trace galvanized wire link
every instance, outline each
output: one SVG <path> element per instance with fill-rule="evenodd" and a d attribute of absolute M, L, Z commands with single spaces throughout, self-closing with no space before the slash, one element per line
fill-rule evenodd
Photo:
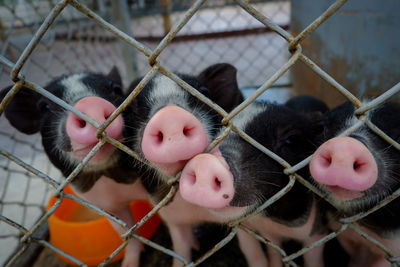
<path fill-rule="evenodd" d="M 272 20 L 265 16 L 251 5 L 249 1 L 243 0 L 235 0 L 242 8 L 252 16 L 269 28 L 280 35 L 281 36 L 289 42 L 292 41 L 293 37 L 290 34 L 277 24 L 272 21 Z"/>
<path fill-rule="evenodd" d="M 68 0 L 62 0 L 53 8 L 47 17 L 33 37 L 17 61 L 11 73 L 11 78 L 14 82 L 18 81 L 18 74 L 30 55 L 32 54 L 33 50 L 37 45 L 43 36 L 55 19 L 65 7 L 68 3 Z"/>
<path fill-rule="evenodd" d="M 60 205 L 62 201 L 62 195 L 53 205 L 52 207 L 48 209 L 48 210 L 33 227 L 28 231 L 27 231 L 21 239 L 22 244 L 23 243 L 26 242 L 41 225 L 42 224 L 53 214 Z"/>
<path fill-rule="evenodd" d="M 8 59 L 2 55 L 0 55 L 0 63 L 6 66 L 11 69 L 14 67 L 14 64 Z"/>
<path fill-rule="evenodd" d="M 224 124 L 231 120 L 234 117 L 241 111 L 250 104 L 265 91 L 273 85 L 282 75 L 286 73 L 291 66 L 297 61 L 301 53 L 301 47 L 299 47 L 296 51 L 291 57 L 274 75 L 250 96 L 227 115 L 222 122 Z"/>
<path fill-rule="evenodd" d="M 13 97 L 19 92 L 22 87 L 22 84 L 24 84 L 20 81 L 16 83 L 6 95 L 2 100 L 0 104 L 0 115 L 3 113 L 6 107 Z"/>
<path fill-rule="evenodd" d="M 62 256 L 78 265 L 78 266 L 87 267 L 87 265 L 78 259 L 72 256 L 58 248 L 54 246 L 50 243 L 44 240 L 33 240 L 37 243 L 41 245 L 50 249 L 56 253 Z"/>
<path fill-rule="evenodd" d="M 259 241 L 272 248 L 276 250 L 284 257 L 288 256 L 287 255 L 285 251 L 277 245 L 261 236 L 252 230 L 242 224 L 239 224 L 238 227 L 243 230 L 247 233 L 249 234 Z"/>
<path fill-rule="evenodd" d="M 362 114 L 367 111 L 379 105 L 400 91 L 400 82 L 379 96 L 372 100 L 368 103 L 357 109 L 354 113 L 357 115 Z"/>
<path fill-rule="evenodd" d="M 63 198 L 71 199 L 85 207 L 86 207 L 92 210 L 98 214 L 105 217 L 110 220 L 118 224 L 122 227 L 126 229 L 127 229 L 127 224 L 123 221 L 119 219 L 105 211 L 90 203 L 77 196 L 71 194 L 65 193 L 63 193 Z"/>
<path fill-rule="evenodd" d="M 97 13 L 80 1 L 74 0 L 63 0 L 56 3 L 48 1 L 49 12 L 43 13 L 41 9 L 42 2 L 27 3 L 36 17 L 47 15 L 44 19 L 30 21 L 17 13 L 16 6 L 5 6 L 14 17 L 7 26 L 7 30 L 2 32 L 2 22 L 0 18 L 0 40 L 4 45 L 0 52 L 0 75 L 4 67 L 11 69 L 11 79 L 14 83 L 0 104 L 0 115 L 23 86 L 40 94 L 97 128 L 96 135 L 99 141 L 88 154 L 61 183 L 46 173 L 33 167 L 33 159 L 30 163 L 14 155 L 15 151 L 9 152 L 1 148 L 0 154 L 26 171 L 15 171 L 15 173 L 28 173 L 29 177 L 37 177 L 56 190 L 53 194 L 58 199 L 32 226 L 27 227 L 1 214 L 0 220 L 18 231 L 22 237 L 20 241 L 23 245 L 14 254 L 6 266 L 12 266 L 16 261 L 33 242 L 48 248 L 81 266 L 87 266 L 83 262 L 60 250 L 44 240 L 35 239 L 34 234 L 58 208 L 65 198 L 71 199 L 116 223 L 127 230 L 121 236 L 125 241 L 98 266 L 103 266 L 125 248 L 131 237 L 181 261 L 186 266 L 197 266 L 233 239 L 239 228 L 271 248 L 279 252 L 282 257 L 282 263 L 286 266 L 297 266 L 293 260 L 309 251 L 350 230 L 355 232 L 370 242 L 385 253 L 389 262 L 396 264 L 400 261 L 399 256 L 365 232 L 358 226 L 357 222 L 400 196 L 400 188 L 370 209 L 350 217 L 339 219 L 342 227 L 288 256 L 282 248 L 241 224 L 261 212 L 284 196 L 298 182 L 326 201 L 331 202 L 308 178 L 301 177 L 297 172 L 308 165 L 312 156 L 306 158 L 294 165 L 289 164 L 286 160 L 260 144 L 245 132 L 234 125 L 234 118 L 272 86 L 299 60 L 353 103 L 356 107 L 354 114 L 358 119 L 353 125 L 341 132 L 340 136 L 350 135 L 365 125 L 392 146 L 400 150 L 400 144 L 377 127 L 368 118 L 368 113 L 400 91 L 400 83 L 369 102 L 362 102 L 311 60 L 302 51 L 301 42 L 334 14 L 345 4 L 347 0 L 338 0 L 314 20 L 295 37 L 272 19 L 259 10 L 257 5 L 245 0 L 235 0 L 228 3 L 236 3 L 241 10 L 249 14 L 273 33 L 283 38 L 291 55 L 289 59 L 283 64 L 268 78 L 263 79 L 262 85 L 244 101 L 229 113 L 224 110 L 184 81 L 170 69 L 162 56 L 167 53 L 167 47 L 185 31 L 185 27 L 204 6 L 212 6 L 211 1 L 197 0 L 186 6 L 186 10 L 159 41 L 153 50 L 139 40 L 140 34 L 134 33 L 135 38 L 122 31 L 106 20 L 105 2 L 98 2 L 99 8 Z M 106 135 L 107 128 L 135 99 L 157 72 L 168 77 L 192 95 L 216 111 L 223 118 L 221 122 L 223 127 L 219 134 L 208 146 L 204 152 L 208 152 L 215 148 L 230 134 L 237 134 L 244 140 L 281 165 L 284 173 L 289 177 L 288 184 L 272 197 L 264 201 L 248 215 L 230 222 L 231 232 L 210 250 L 194 262 L 190 262 L 182 256 L 147 239 L 137 235 L 135 231 L 171 201 L 177 192 L 180 172 L 173 177 L 166 174 L 164 178 L 171 187 L 169 193 L 144 217 L 128 230 L 126 223 L 97 207 L 76 196 L 65 193 L 64 189 L 79 175 L 92 158 L 105 143 L 109 143 L 149 167 L 156 168 L 131 148 Z M 61 99 L 50 93 L 30 79 L 26 79 L 22 69 L 32 59 L 34 50 L 39 50 L 39 43 L 45 47 L 49 56 L 47 61 L 39 62 L 32 60 L 34 66 L 51 76 L 51 64 L 53 58 L 62 64 L 67 71 L 75 70 L 65 62 L 74 57 L 82 62 L 81 65 L 88 69 L 96 65 L 113 65 L 105 62 L 104 55 L 115 50 L 104 53 L 96 48 L 102 44 L 101 39 L 121 39 L 143 55 L 151 69 L 144 76 L 136 87 L 102 125 L 98 123 Z M 24 27 L 35 33 L 23 50 L 11 41 L 11 33 L 18 27 Z M 58 55 L 50 48 L 57 44 L 57 38 L 64 38 L 65 55 Z M 8 59 L 5 55 L 8 49 L 23 51 L 14 64 L 15 58 Z M 57 29 L 49 30 L 66 25 L 66 37 L 61 37 Z M 5 132 L 5 136 L 22 144 L 29 143 L 15 138 Z M 108 35 L 99 35 L 96 31 L 100 27 L 108 31 Z M 1 199 L 0 204 L 20 204 L 15 201 L 5 201 Z M 92 51 L 101 56 L 96 58 L 88 56 Z M 29 179 L 24 198 L 25 202 L 31 180 Z M 54 21 L 62 17 L 64 22 L 59 25 Z M 91 40 L 89 47 L 83 42 L 84 38 Z M 70 44 L 76 41 L 78 49 L 71 48 Z M 69 10 L 77 11 L 78 15 L 67 14 Z M 165 10 L 170 11 L 172 7 L 164 6 Z M 32 150 L 38 150 L 35 146 L 31 146 Z M 43 38 L 47 32 L 49 38 Z M 10 170 L 8 165 L 3 169 Z M 74 7 L 68 10 L 67 6 Z M 10 182 L 7 178 L 6 185 Z M 41 206 L 37 204 L 30 206 Z M 37 31 L 32 30 L 37 27 Z"/>
<path fill-rule="evenodd" d="M 293 187 L 295 182 L 295 177 L 290 175 L 290 179 L 287 185 L 280 190 L 275 194 L 267 200 L 254 211 L 251 213 L 243 217 L 233 221 L 228 225 L 231 226 L 231 227 L 235 225 L 251 218 L 257 215 L 261 212 L 267 207 L 271 205 L 277 201 L 287 193 Z"/>
<path fill-rule="evenodd" d="M 76 167 L 65 180 L 57 189 L 57 190 L 53 196 L 58 197 L 61 191 L 65 189 L 66 186 L 70 184 L 75 177 L 79 174 L 88 163 L 93 156 L 98 152 L 105 143 L 106 142 L 102 140 L 101 139 Z"/>
<path fill-rule="evenodd" d="M 212 108 L 222 116 L 225 116 L 227 113 L 220 107 L 215 103 L 191 86 L 181 79 L 180 77 L 173 73 L 160 66 L 159 68 L 159 72 L 168 77 L 174 81 L 179 85 L 182 87 L 192 95 L 207 105 Z"/>
<path fill-rule="evenodd" d="M 230 233 L 223 239 L 211 249 L 201 257 L 193 263 L 186 266 L 197 266 L 203 262 L 205 260 L 211 256 L 220 249 L 224 246 L 234 238 L 238 230 L 238 227 L 236 226 L 234 227 L 233 227 Z"/>
<path fill-rule="evenodd" d="M 385 252 L 388 256 L 389 257 L 393 257 L 393 254 L 390 249 L 385 246 L 378 241 L 374 238 L 369 235 L 362 230 L 360 228 L 353 224 L 349 224 L 349 228 L 355 231 L 356 232 L 361 236 L 366 239 Z"/>
<path fill-rule="evenodd" d="M 150 56 L 152 52 L 151 50 L 144 45 L 133 38 L 133 37 L 129 36 L 111 24 L 107 22 L 99 16 L 84 5 L 74 0 L 69 0 L 70 4 L 90 18 L 96 21 L 103 27 L 114 34 L 119 38 L 125 41 L 134 47 L 141 52 L 146 56 Z"/>
<path fill-rule="evenodd" d="M 65 109 L 81 118 L 95 127 L 98 128 L 99 126 L 98 122 L 97 122 L 85 114 L 70 105 L 63 100 L 58 97 L 55 96 L 51 93 L 40 86 L 32 82 L 23 81 L 23 86 L 25 86 L 39 93 Z"/>
<path fill-rule="evenodd" d="M 16 12 L 16 6 L 11 7 L 6 4 L 3 6 L 8 9 L 13 15 L 13 19 L 8 28 L 8 34 L 10 38 L 12 31 L 17 31 L 21 23 L 23 27 L 27 28 L 32 35 L 35 33 L 34 28 L 38 27 L 40 23 L 39 21 L 33 24 L 26 21 L 24 16 L 19 16 Z M 46 75 L 53 77 L 55 76 L 48 72 L 46 68 L 42 66 L 44 64 L 40 61 L 28 59 L 27 61 L 31 62 L 35 67 L 41 69 Z M 71 72 L 72 70 L 65 61 L 64 61 L 56 54 L 52 54 L 48 59 L 53 58 L 67 70 Z M 17 50 L 18 52 L 22 52 L 20 48 L 16 46 L 13 42 L 12 43 L 8 37 L 4 46 L 4 50 L 11 49 L 11 48 Z M 46 48 L 47 51 L 51 51 L 52 47 L 48 44 L 42 42 L 42 46 Z M 36 8 L 35 11 L 37 13 Z"/>
<path fill-rule="evenodd" d="M 342 223 L 347 223 L 356 222 L 361 219 L 365 217 L 379 209 L 386 205 L 395 199 L 399 197 L 400 193 L 400 188 L 399 188 L 381 201 L 376 205 L 370 209 L 359 213 L 350 217 L 340 219 L 339 221 Z"/>
<path fill-rule="evenodd" d="M 9 267 L 13 266 L 14 262 L 24 253 L 29 246 L 29 244 L 23 244 L 21 248 L 17 250 L 17 251 L 13 256 L 8 262 L 5 266 L 5 267 Z"/>
<path fill-rule="evenodd" d="M 156 63 L 156 59 L 159 55 L 164 49 L 172 40 L 176 35 L 189 20 L 201 6 L 206 0 L 197 0 L 187 11 L 181 21 L 174 25 L 172 29 L 170 31 L 159 44 L 152 54 L 150 55 L 149 60 L 148 59 L 150 65 L 154 65 Z"/>
<path fill-rule="evenodd" d="M 321 240 L 316 241 L 310 245 L 301 249 L 297 252 L 285 257 L 285 258 L 282 259 L 283 262 L 287 262 L 291 261 L 296 258 L 300 256 L 317 247 L 317 246 L 321 246 L 330 240 L 334 238 L 338 235 L 346 230 L 349 226 L 348 224 L 345 224 L 341 226 L 341 228 L 336 231 L 329 234 L 320 239 Z"/>
<path fill-rule="evenodd" d="M 294 50 L 296 46 L 310 34 L 325 21 L 331 16 L 343 5 L 348 1 L 346 0 L 338 0 L 333 4 L 320 16 L 316 19 L 300 33 L 290 42 L 289 46 L 289 50 Z"/>
<path fill-rule="evenodd" d="M 21 232 L 23 233 L 27 233 L 29 231 L 22 226 L 16 222 L 0 214 L 0 221 L 4 222 L 17 229 Z"/>
<path fill-rule="evenodd" d="M 110 116 L 98 129 L 96 134 L 98 139 L 106 128 L 113 122 L 115 118 L 121 114 L 131 103 L 136 96 L 141 92 L 145 86 L 154 76 L 157 72 L 158 68 L 157 64 L 147 73 L 132 92 L 125 99 L 120 105 Z"/>
<path fill-rule="evenodd" d="M 334 87 L 343 95 L 347 98 L 357 107 L 361 107 L 361 103 L 359 99 L 353 95 L 350 91 L 345 88 L 336 81 L 309 58 L 303 54 L 299 55 L 303 63 L 304 63 L 309 67 L 322 78 L 327 82 Z"/>
<path fill-rule="evenodd" d="M 400 144 L 390 137 L 380 129 L 368 119 L 365 119 L 365 125 L 366 125 L 374 132 L 391 145 L 397 149 L 400 150 Z"/>
<path fill-rule="evenodd" d="M 178 185 L 173 185 L 175 186 L 171 186 L 169 193 L 145 216 L 131 228 L 123 235 L 121 236 L 125 239 L 127 239 L 136 229 L 141 227 L 145 222 L 153 216 L 163 207 L 170 202 L 175 195 L 178 190 Z"/>
<path fill-rule="evenodd" d="M 5 157 L 6 157 L 22 167 L 31 173 L 42 179 L 49 184 L 55 188 L 59 186 L 59 183 L 52 178 L 46 174 L 25 163 L 25 162 L 11 154 L 1 149 L 0 150 L 0 154 Z"/>

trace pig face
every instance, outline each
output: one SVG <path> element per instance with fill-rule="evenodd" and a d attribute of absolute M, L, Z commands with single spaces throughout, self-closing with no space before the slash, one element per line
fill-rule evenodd
<path fill-rule="evenodd" d="M 211 108 L 189 93 L 169 78 L 158 73 L 146 86 L 134 101 L 133 105 L 139 126 L 136 137 L 136 150 L 157 167 L 156 175 L 162 181 L 166 181 L 165 174 L 174 175 L 180 170 L 191 157 L 204 151 L 214 135 L 222 118 Z M 226 110 L 229 111 L 243 100 L 236 81 L 236 69 L 228 64 L 217 64 L 211 66 L 202 72 L 196 77 L 178 74 L 183 80 Z M 131 90 L 136 86 L 137 82 L 131 84 Z M 148 188 L 151 194 L 155 188 Z"/>
<path fill-rule="evenodd" d="M 275 194 L 287 184 L 289 180 L 288 176 L 283 173 L 283 167 L 277 162 L 254 147 L 232 131 L 219 145 L 220 155 L 215 152 L 201 168 L 195 166 L 198 158 L 194 158 L 183 170 L 180 182 L 180 192 L 187 201 L 210 208 L 220 215 L 234 218 L 250 212 Z M 240 128 L 262 145 L 274 152 L 291 164 L 296 164 L 311 154 L 315 149 L 315 144 L 319 134 L 322 130 L 320 123 L 320 116 L 315 113 L 309 113 L 298 112 L 283 105 L 267 103 L 254 103 L 249 106 L 233 120 L 234 125 Z M 305 187 L 296 183 L 289 193 L 284 196 L 274 204 L 265 210 L 265 215 L 287 224 L 294 224 L 303 223 L 311 206 L 312 196 Z M 215 170 L 215 173 L 202 173 L 206 166 Z M 308 171 L 303 169 L 299 173 L 304 175 Z"/>
<path fill-rule="evenodd" d="M 96 144 L 98 140 L 95 135 L 97 129 L 77 116 L 65 110 L 50 100 L 27 88 L 23 88 L 11 101 L 5 111 L 5 116 L 15 128 L 24 133 L 29 134 L 40 132 L 44 149 L 52 163 L 67 176 Z M 123 100 L 123 94 L 121 88 L 121 81 L 117 70 L 113 69 L 108 76 L 91 73 L 80 73 L 63 76 L 54 80 L 45 86 L 46 90 L 73 106 L 99 123 L 103 123 Z M 100 176 L 104 175 L 121 179 L 114 167 L 127 165 L 126 160 L 119 161 L 121 153 L 110 144 L 106 143 L 90 161 L 83 171 L 72 183 L 81 191 L 87 191 Z M 111 137 L 129 144 L 125 137 L 132 136 L 132 117 L 127 109 L 123 114 L 115 119 L 105 131 Z M 126 174 L 121 182 L 131 182 Z M 3 96 L 8 92 L 10 87 L 1 92 Z M 82 174 L 85 178 L 79 179 Z"/>
<path fill-rule="evenodd" d="M 372 207 L 384 198 L 400 187 L 400 181 L 397 161 L 400 157 L 400 152 L 364 125 L 348 137 L 337 137 L 341 132 L 349 127 L 357 121 L 353 114 L 355 109 L 351 103 L 345 103 L 327 113 L 324 119 L 324 142 L 316 151 L 310 163 L 310 172 L 321 191 L 325 193 L 334 206 L 347 215 L 352 215 Z M 400 132 L 396 126 L 398 122 L 399 106 L 391 103 L 386 103 L 370 111 L 368 117 L 376 126 L 397 142 L 400 140 Z M 380 213 L 393 209 L 398 210 L 399 201 L 393 201 L 384 208 L 368 216 L 369 219 L 378 219 Z"/>

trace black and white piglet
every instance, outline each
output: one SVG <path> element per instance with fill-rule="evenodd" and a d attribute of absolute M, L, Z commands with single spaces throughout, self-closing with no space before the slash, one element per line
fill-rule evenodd
<path fill-rule="evenodd" d="M 153 203 L 157 203 L 170 190 L 167 183 L 168 175 L 176 175 L 193 156 L 203 152 L 212 140 L 220 125 L 222 118 L 211 108 L 189 93 L 169 78 L 158 73 L 146 86 L 133 102 L 133 108 L 137 116 L 136 120 L 140 124 L 136 137 L 136 151 L 142 155 L 156 166 L 156 170 L 149 170 L 142 175 L 142 183 L 150 194 Z M 217 220 L 205 209 L 184 201 L 178 193 L 173 200 L 159 211 L 160 216 L 168 227 L 172 240 L 174 251 L 190 261 L 191 257 L 191 248 L 195 243 L 192 230 L 193 226 L 202 222 L 213 222 Z M 244 99 L 238 88 L 236 77 L 236 69 L 231 65 L 222 63 L 213 65 L 206 69 L 197 77 L 178 74 L 179 77 L 227 111 L 229 111 Z M 172 266 L 179 266 L 182 264 L 175 258 Z M 131 85 L 131 90 L 136 86 L 137 81 Z"/>
<path fill-rule="evenodd" d="M 336 208 L 330 213 L 333 226 L 336 218 L 351 216 L 371 208 L 400 187 L 400 151 L 376 134 L 365 125 L 360 128 L 349 136 L 337 136 L 357 121 L 354 115 L 355 107 L 349 102 L 339 106 L 327 113 L 323 121 L 324 127 L 324 142 L 314 154 L 310 163 L 310 172 L 319 188 Z M 389 248 L 395 256 L 400 256 L 400 199 L 395 200 L 357 222 L 363 230 Z M 390 266 L 390 262 L 385 259 L 385 253 L 350 229 L 337 237 L 343 246 L 350 254 L 352 266 Z M 368 117 L 376 126 L 397 142 L 400 142 L 400 133 L 399 122 L 400 106 L 393 103 L 385 103 L 370 111 Z"/>
<path fill-rule="evenodd" d="M 14 127 L 23 133 L 30 134 L 40 132 L 44 149 L 51 162 L 67 177 L 79 163 L 98 142 L 96 135 L 97 128 L 59 106 L 43 96 L 27 88 L 22 88 L 5 109 L 5 116 Z M 147 195 L 138 178 L 138 172 L 131 166 L 135 166 L 133 159 L 106 142 L 72 182 L 73 190 L 81 197 L 121 219 L 126 222 L 130 228 L 134 223 L 128 204 L 134 199 L 145 199 Z M 63 76 L 54 80 L 45 86 L 46 90 L 58 97 L 101 124 L 105 121 L 123 100 L 123 93 L 121 87 L 121 80 L 118 72 L 115 67 L 107 76 L 93 73 L 80 73 Z M 112 122 L 106 130 L 107 135 L 132 147 L 131 141 L 128 137 L 133 136 L 134 123 L 132 110 L 128 108 Z M 139 241 L 133 239 L 128 244 L 122 266 L 127 267 L 134 267 L 139 265 L 139 258 L 142 245 Z M 1 91 L 1 100 L 10 89 L 10 87 Z M 122 234 L 123 229 L 115 224 L 116 229 Z"/>
<path fill-rule="evenodd" d="M 230 221 L 250 213 L 289 183 L 289 177 L 283 173 L 283 167 L 273 159 L 266 155 L 232 131 L 219 145 L 218 149 L 211 153 L 198 155 L 188 162 L 182 172 L 180 183 L 180 193 L 185 200 L 194 204 L 208 208 L 212 215 L 225 222 Z M 306 106 L 296 103 L 287 106 L 263 102 L 254 102 L 233 119 L 233 123 L 261 144 L 283 158 L 291 164 L 297 163 L 313 153 L 320 134 L 322 130 L 320 119 L 325 109 L 320 110 L 316 107 L 314 112 L 308 112 Z M 289 192 L 273 204 L 265 209 L 262 214 L 242 223 L 281 247 L 285 241 L 294 240 L 299 241 L 304 245 L 308 245 L 322 237 L 323 228 L 319 221 L 320 216 L 315 203 L 313 193 L 297 182 Z M 268 262 L 264 259 L 264 254 L 258 241 L 243 232 L 238 231 L 238 235 L 241 247 L 247 259 L 250 266 L 281 266 L 281 255 L 272 249 L 268 250 Z M 317 247 L 305 255 L 305 262 L 307 266 L 323 266 L 322 247 Z M 308 175 L 308 170 L 304 168 L 298 172 L 304 176 Z M 301 102 L 301 98 L 296 101 Z"/>

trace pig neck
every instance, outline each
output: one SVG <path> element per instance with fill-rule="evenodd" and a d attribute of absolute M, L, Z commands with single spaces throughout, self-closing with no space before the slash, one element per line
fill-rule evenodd
<path fill-rule="evenodd" d="M 141 179 L 141 181 L 144 187 L 150 196 L 151 200 L 153 203 L 157 203 L 161 201 L 168 193 L 170 190 L 170 186 L 166 183 L 160 179 L 156 177 L 152 177 L 149 175 L 142 174 Z"/>
<path fill-rule="evenodd" d="M 136 169 L 131 167 L 133 163 L 125 159 L 121 158 L 117 163 L 117 164 L 109 168 L 103 170 L 93 171 L 86 171 L 84 170 L 77 175 L 72 181 L 73 187 L 82 193 L 89 191 L 99 179 L 103 176 L 113 180 L 118 183 L 127 184 L 131 184 L 135 182 L 138 178 L 139 174 Z M 69 175 L 72 170 L 66 174 Z"/>
<path fill-rule="evenodd" d="M 318 236 L 326 232 L 326 227 L 322 228 L 320 222 L 320 211 L 316 201 L 312 201 L 307 212 L 307 216 L 304 217 L 301 224 L 291 225 L 285 223 L 283 224 L 276 221 L 276 220 L 269 217 L 259 216 L 254 217 L 243 223 L 253 229 L 260 233 L 265 237 L 278 244 L 285 240 L 293 239 L 302 242 L 308 240 L 314 235 Z"/>
<path fill-rule="evenodd" d="M 390 239 L 399 234 L 400 228 L 400 199 L 397 198 L 364 218 L 358 221 L 359 224 L 375 233 L 381 237 Z M 342 213 L 335 211 L 335 218 L 337 219 L 343 217 L 348 217 L 355 214 L 347 215 L 343 215 Z"/>
<path fill-rule="evenodd" d="M 296 183 L 292 189 L 280 199 L 264 210 L 264 215 L 279 223 L 292 227 L 300 226 L 306 223 L 309 218 L 311 210 L 312 210 L 313 196 L 311 192 L 308 192 L 306 188 L 296 182 Z"/>

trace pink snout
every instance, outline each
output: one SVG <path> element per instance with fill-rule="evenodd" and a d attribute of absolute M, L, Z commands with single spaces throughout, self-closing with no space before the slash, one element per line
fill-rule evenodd
<path fill-rule="evenodd" d="M 310 172 L 315 181 L 325 185 L 329 188 L 337 190 L 348 190 L 358 192 L 364 191 L 368 189 L 376 182 L 378 170 L 376 162 L 373 156 L 366 146 L 355 138 L 347 137 L 336 137 L 327 141 L 319 147 L 312 157 L 310 164 Z"/>
<path fill-rule="evenodd" d="M 71 142 L 74 151 L 77 156 L 85 156 L 90 150 L 98 141 L 96 134 L 97 129 L 89 123 L 72 113 L 69 113 L 66 124 L 66 130 Z M 104 123 L 111 114 L 115 111 L 116 107 L 105 99 L 98 97 L 92 96 L 90 97 L 86 97 L 80 100 L 75 105 L 74 107 L 100 124 Z M 122 139 L 123 121 L 121 114 L 107 127 L 106 132 L 108 136 L 117 139 Z M 105 144 L 102 149 L 105 150 L 105 148 L 111 145 Z"/>
<path fill-rule="evenodd" d="M 180 188 L 179 190 L 182 197 L 187 201 L 194 204 L 208 208 L 216 209 L 228 207 L 234 195 L 233 175 L 231 173 L 226 163 L 223 159 L 211 154 L 199 154 L 188 162 L 182 172 L 180 180 Z"/>
<path fill-rule="evenodd" d="M 145 128 L 141 145 L 143 153 L 148 160 L 155 164 L 168 173 L 173 175 L 182 168 L 187 160 L 198 154 L 203 152 L 209 143 L 207 135 L 200 121 L 193 115 L 180 107 L 174 106 L 166 106 L 157 112 L 150 120 Z"/>

